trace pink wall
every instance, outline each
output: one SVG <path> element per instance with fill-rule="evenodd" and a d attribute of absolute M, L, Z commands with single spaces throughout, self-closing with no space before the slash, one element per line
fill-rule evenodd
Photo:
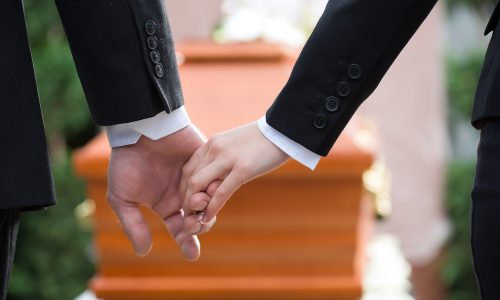
<path fill-rule="evenodd" d="M 176 41 L 189 40 L 210 39 L 212 31 L 220 16 L 220 7 L 223 1 L 224 0 L 165 0 L 169 19 L 175 39 Z"/>

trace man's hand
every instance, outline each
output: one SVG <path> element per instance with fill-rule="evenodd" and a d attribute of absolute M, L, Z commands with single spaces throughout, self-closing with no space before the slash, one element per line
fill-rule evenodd
<path fill-rule="evenodd" d="M 183 231 L 183 223 L 182 200 L 179 187 L 182 169 L 184 165 L 195 151 L 203 145 L 204 141 L 199 132 L 193 127 L 189 126 L 173 134 L 156 141 L 143 137 L 134 145 L 113 148 L 108 173 L 109 178 L 108 199 L 110 204 L 118 216 L 125 231 L 132 243 L 137 254 L 142 256 L 147 254 L 151 248 L 152 240 L 151 232 L 139 208 L 140 204 L 149 208 L 161 217 L 170 233 L 181 249 L 187 260 L 194 261 L 200 256 L 200 246 L 197 237 Z M 197 197 L 203 197 L 202 193 Z"/>
<path fill-rule="evenodd" d="M 218 135 L 212 138 L 204 145 L 195 152 L 183 169 L 182 189 L 186 191 L 184 201 L 184 209 L 186 213 L 185 227 L 187 232 L 198 234 L 208 231 L 213 224 L 215 217 L 230 197 L 241 185 L 278 167 L 289 159 L 287 155 L 262 135 L 256 123 L 251 123 Z M 195 214 L 205 211 L 201 222 L 206 227 L 200 227 L 200 214 Z"/>

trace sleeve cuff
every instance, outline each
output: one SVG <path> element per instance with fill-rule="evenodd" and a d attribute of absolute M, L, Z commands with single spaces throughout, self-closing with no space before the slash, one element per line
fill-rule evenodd
<path fill-rule="evenodd" d="M 280 132 L 268 125 L 265 116 L 258 121 L 258 125 L 259 129 L 264 136 L 271 142 L 292 158 L 310 169 L 314 170 L 320 160 L 321 156 L 313 152 L 296 142 L 292 140 Z"/>
<path fill-rule="evenodd" d="M 110 146 L 114 148 L 133 144 L 137 143 L 141 135 L 143 135 L 153 140 L 157 140 L 174 133 L 190 125 L 191 122 L 184 106 L 168 114 L 164 111 L 153 117 L 129 123 L 118 124 L 110 126 L 104 126 Z"/>

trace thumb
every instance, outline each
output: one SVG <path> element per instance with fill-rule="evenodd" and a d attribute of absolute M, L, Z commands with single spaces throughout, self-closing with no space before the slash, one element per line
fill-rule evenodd
<path fill-rule="evenodd" d="M 148 254 L 152 245 L 152 235 L 149 227 L 145 220 L 145 219 L 137 204 L 120 202 L 118 203 L 110 201 L 114 210 L 117 215 L 128 238 L 132 243 L 135 251 L 138 256 L 144 256 Z"/>

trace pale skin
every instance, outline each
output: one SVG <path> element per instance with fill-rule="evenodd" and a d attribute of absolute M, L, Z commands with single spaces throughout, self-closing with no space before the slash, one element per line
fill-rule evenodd
<path fill-rule="evenodd" d="M 138 256 L 143 256 L 148 254 L 152 246 L 152 233 L 139 207 L 143 206 L 152 210 L 160 217 L 187 260 L 194 261 L 200 257 L 200 245 L 197 235 L 208 232 L 215 223 L 217 214 L 235 191 L 243 184 L 276 168 L 290 158 L 260 133 L 256 123 L 251 123 L 217 135 L 206 143 L 196 128 L 189 126 L 175 133 L 155 141 L 142 136 L 136 144 L 112 149 L 108 174 L 108 201 L 118 217 Z"/>
<path fill-rule="evenodd" d="M 256 122 L 253 122 L 226 132 L 218 134 L 197 150 L 183 168 L 181 188 L 184 192 L 184 209 L 186 216 L 184 227 L 186 231 L 192 234 L 200 234 L 208 231 L 213 224 L 216 216 L 232 195 L 236 191 L 244 184 L 275 169 L 284 164 L 290 157 L 269 141 L 260 131 Z"/>
<path fill-rule="evenodd" d="M 177 243 L 186 259 L 192 261 L 198 259 L 200 252 L 200 245 L 196 235 L 190 234 L 183 230 L 184 216 L 182 209 L 183 199 L 180 188 L 180 183 L 183 167 L 194 152 L 204 144 L 204 140 L 200 133 L 192 125 L 155 142 L 143 136 L 136 144 L 112 149 L 108 175 L 109 180 L 108 195 L 108 200 L 118 217 L 137 254 L 141 256 L 148 254 L 152 245 L 152 236 L 148 225 L 138 206 L 144 206 L 154 211 L 163 221 L 167 229 Z M 196 196 L 201 201 L 207 201 L 208 195 L 201 193 Z M 209 230 L 211 225 L 205 225 L 205 230 Z"/>

